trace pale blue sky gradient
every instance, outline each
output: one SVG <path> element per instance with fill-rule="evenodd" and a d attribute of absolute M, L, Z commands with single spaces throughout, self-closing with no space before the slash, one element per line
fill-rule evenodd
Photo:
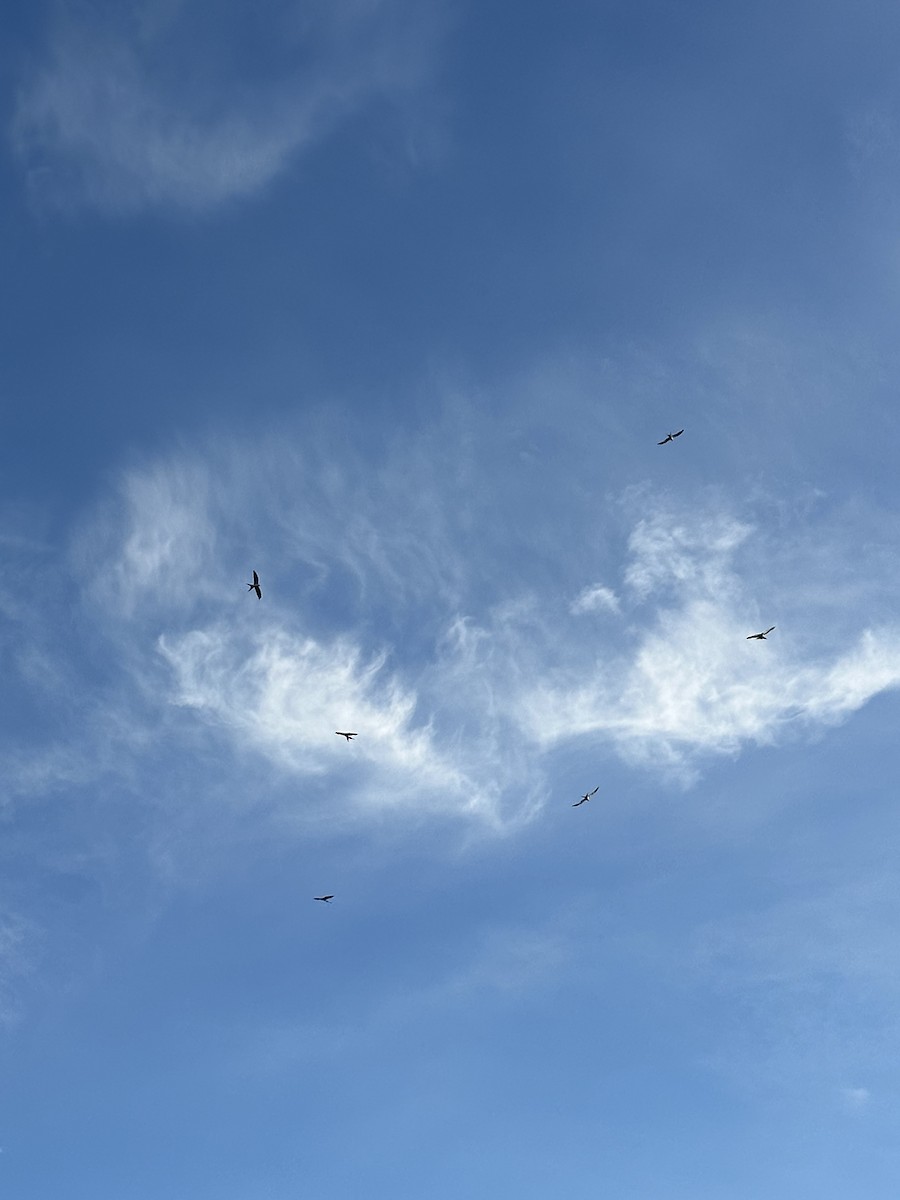
<path fill-rule="evenodd" d="M 894 1200 L 900 1167 L 900 972 L 896 964 L 900 644 L 897 474 L 900 274 L 900 12 L 882 2 L 413 4 L 410 0 L 14 2 L 4 7 L 2 44 L 0 581 L 0 1192 L 18 1200 L 542 1199 Z M 245 586 L 258 569 L 262 602 Z"/>

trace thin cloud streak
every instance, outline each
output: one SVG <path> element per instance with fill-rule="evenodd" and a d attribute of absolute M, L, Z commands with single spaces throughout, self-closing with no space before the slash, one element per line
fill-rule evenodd
<path fill-rule="evenodd" d="M 287 165 L 375 95 L 397 98 L 421 85 L 439 36 L 439 9 L 423 15 L 406 3 L 384 1 L 373 5 L 347 7 L 334 14 L 328 6 L 296 6 L 297 19 L 286 21 L 284 12 L 270 35 L 282 54 L 286 45 L 294 50 L 277 81 L 216 81 L 215 57 L 210 45 L 182 76 L 169 60 L 180 21 L 188 16 L 176 12 L 163 22 L 130 24 L 115 8 L 89 26 L 84 22 L 58 28 L 48 59 L 21 88 L 12 128 L 13 141 L 38 196 L 62 203 L 81 203 L 123 213 L 161 206 L 198 211 L 253 194 L 276 177 Z M 196 50 L 197 30 L 187 31 Z"/>

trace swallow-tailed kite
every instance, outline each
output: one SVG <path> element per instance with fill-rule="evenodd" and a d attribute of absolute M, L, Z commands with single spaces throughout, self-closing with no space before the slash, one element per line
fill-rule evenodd
<path fill-rule="evenodd" d="M 588 793 L 584 794 L 580 800 L 572 805 L 573 807 L 577 807 L 584 803 L 589 801 L 596 793 L 599 789 L 599 784 L 593 791 Z"/>

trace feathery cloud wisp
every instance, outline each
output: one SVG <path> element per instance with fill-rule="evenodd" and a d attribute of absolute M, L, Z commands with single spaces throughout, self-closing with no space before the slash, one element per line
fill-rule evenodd
<path fill-rule="evenodd" d="M 228 629 L 218 626 L 160 639 L 159 651 L 174 673 L 176 685 L 174 703 L 191 708 L 227 731 L 242 747 L 261 753 L 289 772 L 315 776 L 340 771 L 348 753 L 370 776 L 369 785 L 360 790 L 360 796 L 377 790 L 380 806 L 392 807 L 404 804 L 478 807 L 479 785 L 437 747 L 430 727 L 415 723 L 416 694 L 385 670 L 385 654 L 363 663 L 358 645 L 343 637 L 327 645 L 271 625 L 247 640 L 236 638 Z M 364 731 L 351 750 L 334 738 L 334 724 Z"/>
<path fill-rule="evenodd" d="M 743 743 L 770 744 L 789 726 L 826 724 L 840 719 L 879 692 L 900 686 L 900 631 L 889 624 L 861 630 L 850 650 L 811 660 L 786 630 L 777 650 L 768 655 L 755 653 L 763 647 L 747 640 L 747 621 L 756 617 L 751 585 L 733 560 L 753 529 L 720 513 L 680 518 L 663 511 L 640 521 L 632 534 L 623 578 L 638 603 L 627 611 L 635 618 L 628 643 L 598 649 L 589 659 L 534 673 L 533 683 L 519 694 L 520 719 L 532 738 L 548 746 L 573 736 L 595 735 L 609 740 L 628 760 L 686 766 L 697 753 L 735 753 Z"/>
<path fill-rule="evenodd" d="M 12 137 L 39 193 L 57 201 L 86 203 L 106 210 L 126 212 L 158 205 L 197 211 L 254 193 L 275 177 L 292 158 L 316 142 L 372 95 L 397 97 L 421 84 L 441 22 L 400 0 L 384 0 L 373 5 L 342 6 L 339 13 L 327 5 L 304 6 L 303 20 L 288 21 L 282 12 L 271 35 L 282 65 L 262 82 L 250 78 L 236 85 L 233 73 L 217 79 L 214 36 L 200 38 L 177 8 L 167 20 L 130 26 L 116 8 L 93 23 L 58 28 L 48 61 L 21 87 Z M 185 55 L 190 45 L 190 69 L 177 70 Z"/>
<path fill-rule="evenodd" d="M 115 582 L 108 601 L 128 649 L 122 657 L 163 706 L 172 702 L 223 733 L 241 753 L 261 754 L 279 770 L 317 778 L 340 766 L 333 729 L 365 729 L 354 750 L 369 779 L 355 791 L 361 807 L 390 808 L 414 803 L 426 810 L 526 817 L 542 792 L 542 757 L 555 748 L 585 737 L 627 760 L 692 778 L 704 755 L 729 754 L 840 720 L 880 692 L 900 685 L 900 633 L 887 619 L 829 639 L 825 620 L 817 622 L 825 640 L 812 652 L 782 619 L 770 643 L 747 642 L 758 621 L 753 564 L 766 532 L 715 507 L 683 513 L 655 506 L 649 494 L 630 537 L 618 595 L 604 585 L 589 586 L 568 610 L 538 589 L 477 609 L 479 554 L 491 552 L 455 531 L 442 509 L 439 479 L 418 478 L 422 501 L 412 508 L 395 503 L 404 479 L 389 487 L 384 475 L 365 503 L 367 537 L 345 544 L 334 528 L 334 515 L 361 508 L 354 466 L 321 480 L 329 503 L 314 506 L 316 468 L 297 469 L 295 449 L 265 449 L 270 488 L 258 496 L 248 481 L 256 476 L 249 447 L 204 466 L 200 459 L 153 467 L 124 477 L 125 511 L 93 545 L 108 561 L 100 571 Z M 226 578 L 230 550 L 223 531 L 248 528 L 279 541 L 279 585 L 267 588 L 264 606 L 227 619 L 236 583 Z M 304 478 L 303 514 L 288 520 L 304 530 L 302 542 L 280 542 L 286 508 L 279 481 Z M 341 620 L 322 626 L 332 579 L 350 561 L 360 587 L 341 599 Z M 792 600 L 793 578 L 787 560 L 777 587 L 779 611 L 821 602 L 803 579 L 801 600 Z M 374 643 L 367 627 L 371 606 L 390 613 L 397 640 Z M 591 626 L 587 637 L 582 612 L 616 601 L 620 618 L 613 629 Z M 305 577 L 302 609 L 282 602 L 285 583 L 295 572 Z M 427 594 L 406 580 L 417 562 L 432 582 Z M 422 559 L 423 547 L 441 562 L 437 573 Z M 181 600 L 165 598 L 176 573 Z M 835 544 L 832 560 L 839 566 L 847 548 Z M 317 561 L 318 575 L 309 580 L 309 557 Z M 82 545 L 82 559 L 92 553 L 89 537 Z"/>

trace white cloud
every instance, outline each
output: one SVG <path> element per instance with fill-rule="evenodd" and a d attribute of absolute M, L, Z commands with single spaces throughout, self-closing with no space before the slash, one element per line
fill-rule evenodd
<path fill-rule="evenodd" d="M 900 634 L 897 630 L 864 631 L 855 647 L 832 662 L 805 664 L 789 651 L 777 662 L 754 660 L 737 615 L 722 612 L 708 602 L 697 600 L 682 608 L 661 613 L 628 654 L 578 670 L 552 673 L 519 698 L 521 721 L 532 737 L 547 746 L 568 738 L 593 734 L 610 740 L 627 759 L 662 765 L 685 765 L 698 753 L 735 753 L 743 743 L 771 744 L 792 724 L 834 723 L 880 692 L 900 686 Z"/>
<path fill-rule="evenodd" d="M 399 810 L 473 816 L 497 828 L 526 819 L 534 812 L 534 783 L 527 782 L 528 750 L 520 741 L 507 749 L 500 744 L 500 724 L 483 709 L 484 696 L 462 695 L 443 702 L 439 694 L 453 676 L 440 667 L 421 671 L 416 688 L 410 670 L 390 669 L 386 650 L 366 656 L 356 639 L 343 635 L 323 641 L 282 626 L 277 619 L 260 618 L 257 630 L 249 634 L 223 624 L 160 637 L 158 648 L 174 679 L 170 702 L 193 710 L 206 722 L 221 730 L 238 751 L 263 756 L 282 772 L 308 778 L 329 777 L 345 785 L 353 772 L 348 801 L 354 813 Z M 456 706 L 475 702 L 475 728 Z M 349 745 L 334 734 L 337 729 L 353 729 L 359 736 Z"/>
<path fill-rule="evenodd" d="M 641 520 L 631 536 L 624 579 L 641 603 L 628 638 L 598 650 L 592 658 L 549 668 L 519 695 L 520 719 L 530 736 L 547 747 L 574 736 L 596 735 L 610 740 L 628 760 L 687 767 L 698 753 L 736 753 L 744 743 L 771 744 L 791 726 L 825 724 L 841 719 L 880 692 L 900 686 L 900 630 L 892 624 L 860 631 L 850 648 L 811 659 L 785 628 L 766 643 L 747 641 L 759 621 L 749 582 L 733 560 L 751 533 L 750 525 L 722 516 L 704 514 L 678 519 L 665 512 Z M 645 606 L 653 599 L 657 605 L 644 617 Z"/>
<path fill-rule="evenodd" d="M 402 800 L 399 773 L 406 775 L 420 794 L 423 787 L 458 794 L 475 790 L 439 753 L 428 726 L 415 723 L 416 695 L 385 671 L 385 654 L 362 662 L 360 649 L 347 638 L 325 644 L 292 634 L 269 623 L 248 641 L 235 636 L 233 630 L 220 626 L 160 638 L 159 650 L 174 672 L 176 689 L 172 702 L 193 708 L 217 722 L 242 743 L 270 756 L 285 768 L 305 774 L 321 774 L 347 760 L 347 755 L 395 773 L 393 794 L 383 797 L 388 805 Z M 351 747 L 334 737 L 336 728 L 352 728 L 360 737 Z"/>
<path fill-rule="evenodd" d="M 625 582 L 641 600 L 665 588 L 688 587 L 692 593 L 705 594 L 718 601 L 726 600 L 734 582 L 728 571 L 728 563 L 734 552 L 752 531 L 750 526 L 716 514 L 701 514 L 679 519 L 666 513 L 657 513 L 652 518 L 640 520 L 629 538 L 630 561 L 625 571 Z"/>
<path fill-rule="evenodd" d="M 616 594 L 613 590 L 602 584 L 594 584 L 583 589 L 571 604 L 570 609 L 574 616 L 592 612 L 605 611 L 617 614 L 620 610 L 620 604 Z"/>
<path fill-rule="evenodd" d="M 151 20 L 119 5 L 100 10 L 99 18 L 58 28 L 49 58 L 21 88 L 13 126 L 13 139 L 39 193 L 58 200 L 85 202 L 112 211 L 129 211 L 163 204 L 196 211 L 251 194 L 273 179 L 291 161 L 374 95 L 398 96 L 420 84 L 437 35 L 437 8 L 424 14 L 400 0 L 361 5 L 294 5 L 284 12 L 256 14 L 257 25 L 268 32 L 277 68 L 262 82 L 251 77 L 242 80 L 234 67 L 242 36 L 239 27 L 229 33 L 227 15 L 216 11 L 214 26 L 197 29 L 187 8 L 179 5 Z M 224 59 L 230 69 L 218 72 L 218 59 Z"/>
<path fill-rule="evenodd" d="M 736 754 L 746 745 L 769 745 L 842 719 L 880 692 L 900 686 L 900 631 L 888 618 L 853 628 L 859 597 L 884 593 L 891 560 L 875 555 L 869 584 L 845 567 L 853 552 L 837 536 L 816 562 L 769 540 L 762 524 L 735 520 L 711 501 L 688 512 L 656 507 L 648 490 L 619 568 L 620 592 L 598 582 L 582 592 L 582 605 L 620 606 L 615 626 L 584 622 L 578 605 L 559 599 L 552 570 L 497 602 L 486 602 L 478 580 L 489 577 L 495 592 L 504 578 L 491 568 L 494 543 L 471 537 L 471 530 L 489 526 L 479 505 L 495 509 L 495 497 L 469 487 L 463 525 L 430 453 L 404 445 L 374 472 L 345 454 L 340 467 L 310 444 L 287 438 L 217 445 L 206 457 L 183 455 L 123 475 L 120 495 L 80 534 L 73 557 L 91 610 L 102 596 L 109 619 L 103 625 L 124 676 L 114 720 L 138 729 L 176 707 L 198 719 L 175 722 L 171 730 L 226 740 L 237 755 L 263 758 L 275 772 L 320 781 L 354 763 L 353 810 L 473 814 L 495 826 L 529 819 L 546 795 L 544 772 L 549 753 L 581 742 L 686 781 L 694 777 L 705 755 Z M 244 583 L 252 565 L 261 569 L 265 599 L 248 598 Z M 767 643 L 746 641 L 747 634 L 774 622 L 778 628 Z M 761 611 L 756 599 L 761 562 L 771 602 Z M 351 750 L 333 736 L 342 727 L 361 734 Z M 573 548 L 560 541 L 555 548 L 563 572 Z M 841 603 L 844 580 L 852 577 L 854 606 Z"/>

